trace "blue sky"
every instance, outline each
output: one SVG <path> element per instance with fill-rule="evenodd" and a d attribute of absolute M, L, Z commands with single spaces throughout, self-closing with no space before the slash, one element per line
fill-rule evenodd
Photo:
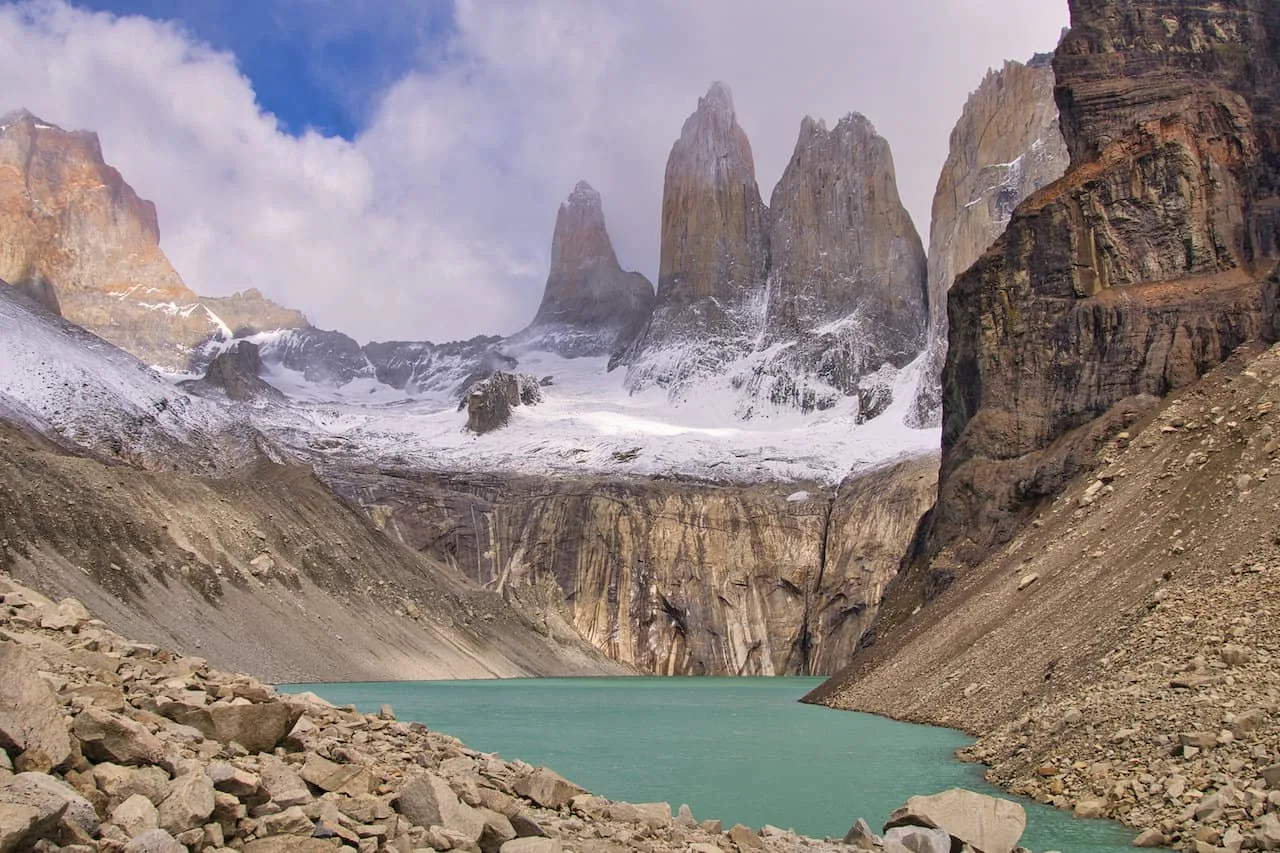
<path fill-rule="evenodd" d="M 805 115 L 835 123 L 852 110 L 868 116 L 892 147 L 901 197 L 927 244 L 931 202 L 952 127 L 989 68 L 1053 48 L 1069 14 L 1061 0 L 474 0 L 0 0 L 0 113 L 21 106 L 62 127 L 97 131 L 106 158 L 159 213 L 162 247 L 192 290 L 215 297 L 254 286 L 282 304 L 302 310 L 319 327 L 340 329 L 362 340 L 451 340 L 517 331 L 533 317 L 544 287 L 557 207 L 580 179 L 600 190 L 611 237 L 622 265 L 655 278 L 659 259 L 660 213 L 666 158 L 685 120 L 713 80 L 730 84 L 741 124 L 752 144 L 761 193 L 767 200 L 790 157 Z"/>
<path fill-rule="evenodd" d="M 400 0 L 79 0 L 76 5 L 92 10 L 178 22 L 194 38 L 236 56 L 240 69 L 252 82 L 261 107 L 276 116 L 287 131 L 297 135 L 309 127 L 351 140 L 368 120 L 379 95 L 411 70 L 430 70 L 452 31 L 453 7 L 451 0 L 404 2 Z"/>

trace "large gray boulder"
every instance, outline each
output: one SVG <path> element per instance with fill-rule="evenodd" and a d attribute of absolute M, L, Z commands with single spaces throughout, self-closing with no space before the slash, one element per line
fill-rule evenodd
<path fill-rule="evenodd" d="M 224 744 L 238 743 L 250 752 L 270 752 L 290 732 L 303 712 L 301 708 L 283 702 L 274 701 L 244 705 L 218 705 L 207 707 L 193 707 L 176 704 L 162 708 L 162 713 L 179 724 L 193 727 L 207 737 Z"/>
<path fill-rule="evenodd" d="M 42 752 L 50 767 L 57 767 L 67 760 L 71 750 L 70 739 L 63 721 L 62 709 L 48 684 L 37 673 L 39 667 L 34 656 L 12 643 L 0 640 L 0 671 L 5 674 L 0 680 L 0 746 L 12 759 L 31 749 Z"/>
<path fill-rule="evenodd" d="M 942 829 L 911 826 L 890 828 L 883 840 L 883 853 L 951 853 L 953 847 L 952 836 Z"/>
<path fill-rule="evenodd" d="M 55 832 L 62 815 L 61 809 L 48 814 L 33 806 L 9 803 L 0 803 L 0 853 L 9 853 L 29 849 L 38 840 Z"/>
<path fill-rule="evenodd" d="M 95 762 L 111 762 L 123 765 L 150 765 L 160 763 L 164 755 L 164 745 L 141 724 L 129 718 L 91 706 L 81 712 L 75 719 L 72 730 L 81 743 L 82 751 L 86 757 Z"/>
<path fill-rule="evenodd" d="M 894 811 L 884 825 L 886 831 L 899 827 L 917 827 L 941 829 L 956 839 L 983 853 L 1011 853 L 1017 847 L 1026 825 L 1025 812 L 1021 805 L 1014 802 L 956 788 L 931 796 L 911 797 L 904 806 Z"/>
<path fill-rule="evenodd" d="M 0 782 L 0 803 L 35 808 L 39 813 L 38 821 L 43 824 L 51 820 L 56 823 L 61 819 L 77 826 L 90 836 L 96 836 L 99 830 L 100 822 L 93 806 L 72 788 L 50 775 L 36 772 L 23 772 Z"/>
<path fill-rule="evenodd" d="M 539 767 L 528 775 L 518 780 L 513 787 L 516 793 L 544 808 L 559 809 L 570 804 L 573 798 L 588 792 L 553 771 L 546 768 Z"/>
<path fill-rule="evenodd" d="M 159 826 L 175 836 L 199 826 L 206 822 L 215 809 L 214 784 L 203 771 L 196 771 L 177 778 L 171 784 L 169 794 L 158 808 Z"/>
<path fill-rule="evenodd" d="M 431 773 L 419 773 L 409 779 L 401 789 L 397 803 L 398 812 L 413 825 L 424 827 L 439 826 L 477 842 L 484 833 L 486 825 L 485 817 L 477 810 L 461 802 L 445 780 Z"/>

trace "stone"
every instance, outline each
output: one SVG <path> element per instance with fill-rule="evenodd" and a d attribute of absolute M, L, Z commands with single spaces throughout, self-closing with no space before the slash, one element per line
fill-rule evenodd
<path fill-rule="evenodd" d="M 90 707 L 77 714 L 72 726 L 72 732 L 80 742 L 82 751 L 86 757 L 95 762 L 110 762 L 123 765 L 147 765 L 160 763 L 164 756 L 164 745 L 141 724 L 127 717 L 94 707 Z"/>
<path fill-rule="evenodd" d="M 539 767 L 529 774 L 517 780 L 513 787 L 516 793 L 542 807 L 552 809 L 560 809 L 570 804 L 574 797 L 588 792 L 565 779 L 554 771 Z"/>
<path fill-rule="evenodd" d="M 1280 764 L 1274 764 L 1264 768 L 1260 771 L 1260 775 L 1264 780 L 1268 788 L 1275 789 L 1280 789 Z"/>
<path fill-rule="evenodd" d="M 179 777 L 171 782 L 169 794 L 158 808 L 159 826 L 174 835 L 202 826 L 214 812 L 215 803 L 213 783 L 203 771 L 194 771 Z"/>
<path fill-rule="evenodd" d="M 401 787 L 396 804 L 397 812 L 414 825 L 424 827 L 439 826 L 464 836 L 474 842 L 480 839 L 485 829 L 485 819 L 481 813 L 461 802 L 445 780 L 433 774 L 423 772 L 413 776 Z"/>
<path fill-rule="evenodd" d="M 542 349 L 568 358 L 612 355 L 628 347 L 648 322 L 654 299 L 653 286 L 642 274 L 622 271 L 607 232 L 600 194 L 585 182 L 580 182 L 559 209 L 552 242 L 551 265 L 542 300 L 532 324 L 512 338 L 509 345 Z"/>
<path fill-rule="evenodd" d="M 42 824 L 56 815 L 79 828 L 91 837 L 98 833 L 100 822 L 97 814 L 91 803 L 68 785 L 51 776 L 42 773 L 26 772 L 0 781 L 0 804 L 8 804 L 35 808 L 39 813 L 38 821 Z"/>
<path fill-rule="evenodd" d="M 123 846 L 123 853 L 187 853 L 188 848 L 179 842 L 169 833 L 162 829 L 148 829 L 134 837 Z"/>
<path fill-rule="evenodd" d="M 211 762 L 205 770 L 216 790 L 242 797 L 255 793 L 261 785 L 261 780 L 258 775 L 224 762 Z"/>
<path fill-rule="evenodd" d="M 1134 847 L 1143 848 L 1157 848 L 1165 846 L 1169 841 L 1160 830 L 1149 828 L 1139 833 L 1132 843 Z"/>
<path fill-rule="evenodd" d="M 50 687 L 38 674 L 39 664 L 33 654 L 10 642 L 0 641 L 0 669 L 5 675 L 0 681 L 0 748 L 13 758 L 28 750 L 37 750 L 43 753 L 51 767 L 61 766 L 71 754 L 70 739 L 62 719 L 63 711 Z"/>
<path fill-rule="evenodd" d="M 198 708 L 176 705 L 164 711 L 165 715 L 180 724 L 193 727 L 205 736 L 224 744 L 238 743 L 251 753 L 271 752 L 289 733 L 302 714 L 302 709 L 295 705 L 279 701 L 271 701 L 238 705 L 220 705 Z"/>
<path fill-rule="evenodd" d="M 464 396 L 468 417 L 466 428 L 475 434 L 484 434 L 506 426 L 510 419 L 513 409 L 522 405 L 533 405 L 541 401 L 542 395 L 537 378 L 528 374 L 515 374 L 503 371 L 497 371 L 488 377 L 472 385 Z"/>
<path fill-rule="evenodd" d="M 128 836 L 133 837 L 146 830 L 158 828 L 159 822 L 158 811 L 153 803 L 146 797 L 140 794 L 134 794 L 112 810 L 110 817 L 111 822 L 122 829 Z"/>
<path fill-rule="evenodd" d="M 751 850 L 765 850 L 765 845 L 758 833 L 748 827 L 736 823 L 727 833 L 729 840 L 736 844 L 740 851 Z"/>
<path fill-rule="evenodd" d="M 963 842 L 986 853 L 1012 853 L 1025 829 L 1026 819 L 1022 806 L 1014 802 L 956 788 L 931 796 L 911 797 L 906 804 L 893 812 L 884 826 L 885 831 L 895 827 L 909 826 L 941 829 Z"/>
<path fill-rule="evenodd" d="M 883 853 L 949 853 L 952 849 L 952 838 L 945 830 L 915 826 L 899 826 L 887 830 L 883 840 Z"/>
<path fill-rule="evenodd" d="M 1039 575 L 1035 573 L 1031 573 L 1022 577 L 1017 584 L 1017 590 L 1022 591 L 1034 584 L 1039 580 Z"/>
<path fill-rule="evenodd" d="M 1270 717 L 1268 713 L 1261 709 L 1250 709 L 1236 715 L 1229 726 L 1230 732 L 1235 739 L 1243 738 L 1257 730 L 1267 723 Z"/>
<path fill-rule="evenodd" d="M 0 853 L 19 853 L 32 847 L 37 840 L 49 837 L 55 833 L 63 811 L 46 812 L 32 806 L 0 802 Z"/>
<path fill-rule="evenodd" d="M 500 849 L 502 853 L 563 853 L 563 844 L 559 839 L 541 838 L 520 838 L 504 843 Z"/>
<path fill-rule="evenodd" d="M 242 340 L 216 355 L 200 380 L 186 380 L 179 385 L 185 390 L 198 395 L 209 395 L 214 392 L 234 401 L 272 400 L 283 402 L 286 395 L 259 377 L 262 370 L 261 352 L 257 344 Z M 249 562 L 255 567 L 263 560 L 270 563 L 272 559 L 267 555 L 262 555 Z"/>
<path fill-rule="evenodd" d="M 107 797 L 110 804 L 114 807 L 135 794 L 141 794 L 158 806 L 168 794 L 170 778 L 168 772 L 158 767 L 126 767 L 107 762 L 95 766 L 92 771 L 92 776 L 97 789 Z"/>
<path fill-rule="evenodd" d="M 261 820 L 262 829 L 264 834 L 269 836 L 280 835 L 289 835 L 310 837 L 315 829 L 315 824 L 304 812 L 301 806 L 292 806 L 277 814 L 264 816 Z"/>
<path fill-rule="evenodd" d="M 272 802 L 284 808 L 297 805 L 304 805 L 312 801 L 313 797 L 308 787 L 295 771 L 279 759 L 268 755 L 260 755 L 259 760 L 259 770 L 261 786 Z"/>
<path fill-rule="evenodd" d="M 299 775 L 302 779 L 323 791 L 340 793 L 352 796 L 371 793 L 372 779 L 366 766 L 355 764 L 339 764 L 314 753 L 309 753 Z"/>
<path fill-rule="evenodd" d="M 484 821 L 484 828 L 478 842 L 482 853 L 497 853 L 506 842 L 515 839 L 519 836 L 512 823 L 506 816 L 489 809 L 479 808 L 477 812 Z"/>
<path fill-rule="evenodd" d="M 336 853 L 345 847 L 341 838 L 303 838 L 296 836 L 286 835 L 255 839 L 244 844 L 243 853 Z"/>
<path fill-rule="evenodd" d="M 871 851 L 879 849 L 883 840 L 874 834 L 865 819 L 859 818 L 844 837 L 843 843 L 849 845 L 858 850 Z"/>
<path fill-rule="evenodd" d="M 1223 662 L 1233 667 L 1238 667 L 1243 666 L 1249 663 L 1253 660 L 1253 650 L 1246 646 L 1228 644 L 1223 646 L 1220 655 Z"/>
<path fill-rule="evenodd" d="M 1075 804 L 1073 811 L 1074 816 L 1078 818 L 1085 818 L 1094 819 L 1106 817 L 1107 811 L 1107 803 L 1103 800 L 1081 800 Z"/>

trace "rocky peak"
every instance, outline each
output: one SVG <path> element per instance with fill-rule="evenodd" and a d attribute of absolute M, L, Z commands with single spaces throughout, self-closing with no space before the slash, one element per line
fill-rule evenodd
<path fill-rule="evenodd" d="M 1063 175 L 1070 160 L 1059 128 L 1051 55 L 1038 54 L 1027 63 L 1011 62 L 990 71 L 969 98 L 951 135 L 949 156 L 940 175 L 933 201 L 929 251 L 929 285 L 930 322 L 927 363 L 910 419 L 914 426 L 936 426 L 941 422 L 941 374 L 945 356 L 947 330 L 946 295 L 957 275 L 972 265 L 1005 230 L 1019 202 Z"/>
<path fill-rule="evenodd" d="M 569 357 L 613 354 L 632 342 L 648 320 L 653 304 L 653 286 L 642 274 L 622 271 L 607 231 L 600 194 L 585 181 L 579 182 L 558 212 L 552 243 L 551 267 L 543 297 L 532 325 L 511 339 L 510 346 L 548 350 Z"/>

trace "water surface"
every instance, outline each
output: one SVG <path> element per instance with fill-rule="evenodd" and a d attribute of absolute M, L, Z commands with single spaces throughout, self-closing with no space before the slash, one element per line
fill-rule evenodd
<path fill-rule="evenodd" d="M 859 815 L 878 829 L 888 814 L 910 796 L 959 787 L 1001 794 L 981 777 L 981 768 L 956 761 L 953 752 L 971 741 L 963 733 L 801 704 L 796 701 L 823 679 L 601 678 L 296 685 L 285 690 L 312 690 L 331 701 L 375 713 L 383 702 L 393 705 L 397 716 L 458 737 L 473 748 L 550 767 L 597 794 L 618 801 L 688 803 L 696 816 L 757 827 L 767 823 L 817 837 L 842 836 Z M 1116 823 L 1076 820 L 1069 813 L 1024 801 L 1029 820 L 1022 844 L 1039 853 L 1119 853 L 1130 850 L 1131 833 Z"/>

